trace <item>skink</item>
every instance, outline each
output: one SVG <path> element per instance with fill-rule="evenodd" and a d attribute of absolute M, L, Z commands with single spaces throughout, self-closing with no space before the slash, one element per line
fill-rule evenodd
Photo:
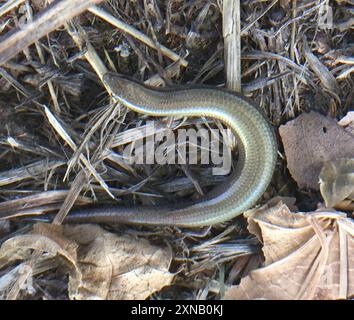
<path fill-rule="evenodd" d="M 106 86 L 111 89 L 114 98 L 132 110 L 141 113 L 152 116 L 209 117 L 220 120 L 231 129 L 238 141 L 239 157 L 234 176 L 230 182 L 226 184 L 224 190 L 214 197 L 181 208 L 169 207 L 112 207 L 92 209 L 85 209 L 73 212 L 66 217 L 68 222 L 120 223 L 150 225 L 166 225 L 191 227 L 211 225 L 231 219 L 253 206 L 265 191 L 271 180 L 275 166 L 277 154 L 277 143 L 272 129 L 262 112 L 242 97 L 233 93 L 210 87 L 183 87 L 167 89 L 159 89 L 145 86 L 127 77 L 113 73 L 106 73 L 103 79 Z"/>

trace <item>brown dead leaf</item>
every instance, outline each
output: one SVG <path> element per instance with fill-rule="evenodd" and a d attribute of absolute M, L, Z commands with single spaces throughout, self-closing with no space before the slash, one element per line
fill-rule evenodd
<path fill-rule="evenodd" d="M 341 158 L 350 158 L 354 157 L 354 136 L 337 124 L 335 120 L 313 112 L 302 114 L 294 120 L 289 122 L 279 128 L 279 132 L 282 139 L 287 159 L 288 168 L 293 178 L 301 188 L 307 187 L 319 190 L 319 174 L 324 162 Z"/>
<path fill-rule="evenodd" d="M 11 238 L 3 243 L 0 249 L 0 268 L 1 268 L 14 261 L 19 260 L 27 260 L 31 255 L 33 249 L 45 252 L 47 258 L 59 255 L 67 259 L 67 261 L 74 265 L 76 260 L 76 251 L 77 245 L 73 242 L 58 235 L 59 227 L 52 225 L 44 226 L 44 224 L 39 223 L 33 227 L 38 232 L 31 234 L 22 235 Z"/>
<path fill-rule="evenodd" d="M 319 211 L 308 213 L 292 213 L 285 204 L 281 202 L 277 205 L 270 208 L 266 206 L 257 210 L 248 219 L 250 232 L 254 233 L 264 244 L 263 251 L 265 258 L 265 267 L 251 271 L 248 276 L 242 279 L 240 285 L 230 287 L 226 290 L 225 299 L 335 299 L 345 299 L 354 296 L 354 257 L 352 253 L 354 249 L 354 223 L 342 213 L 333 211 Z"/>
<path fill-rule="evenodd" d="M 75 225 L 55 226 L 41 223 L 35 225 L 32 234 L 15 237 L 4 242 L 0 249 L 0 268 L 12 261 L 29 258 L 31 250 L 36 249 L 45 252 L 52 257 L 59 255 L 65 258 L 71 270 L 69 278 L 69 298 L 74 299 L 145 299 L 154 292 L 171 283 L 174 275 L 168 272 L 171 261 L 171 253 L 169 249 L 151 245 L 148 241 L 131 236 L 120 236 L 110 233 L 95 225 Z"/>
<path fill-rule="evenodd" d="M 78 263 L 83 276 L 81 283 L 70 283 L 69 294 L 72 299 L 111 299 L 118 300 L 127 299 L 131 300 L 141 299 L 145 299 L 154 292 L 171 283 L 174 275 L 168 272 L 172 257 L 170 249 L 166 247 L 164 248 L 152 245 L 146 240 L 127 235 L 118 236 L 108 232 L 97 226 L 93 225 L 84 225 L 70 226 L 68 225 L 64 227 L 64 234 L 71 239 L 75 240 L 80 246 L 78 252 Z"/>
<path fill-rule="evenodd" d="M 323 198 L 324 198 L 326 207 L 332 207 L 341 201 L 347 198 L 354 200 L 354 158 L 352 159 L 341 159 L 333 161 L 329 161 L 325 163 L 320 173 L 320 190 Z"/>

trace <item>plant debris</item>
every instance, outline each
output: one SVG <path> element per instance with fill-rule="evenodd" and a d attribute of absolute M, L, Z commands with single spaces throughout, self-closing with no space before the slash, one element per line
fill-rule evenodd
<path fill-rule="evenodd" d="M 274 206 L 265 206 L 249 214 L 248 219 L 249 224 L 248 228 L 250 232 L 255 234 L 262 243 L 265 260 L 263 267 L 252 271 L 241 282 L 238 286 L 232 286 L 226 290 L 225 299 L 277 299 L 281 300 L 294 299 L 310 300 L 317 299 L 346 299 L 354 296 L 354 258 L 351 253 L 354 248 L 354 224 L 352 220 L 347 218 L 345 214 L 340 212 L 322 210 L 307 213 L 291 212 L 284 203 L 280 202 Z"/>
<path fill-rule="evenodd" d="M 11 261 L 28 258 L 30 249 L 40 250 L 47 253 L 43 261 L 63 257 L 70 276 L 68 286 L 69 297 L 76 300 L 89 299 L 113 299 L 117 300 L 136 299 L 144 299 L 163 287 L 170 284 L 173 279 L 174 275 L 168 272 L 171 261 L 171 251 L 169 247 L 161 248 L 152 245 L 146 240 L 127 235 L 118 236 L 93 225 L 63 226 L 65 227 L 42 224 L 35 225 L 31 234 L 14 237 L 4 242 L 0 250 L 0 268 Z M 5 287 L 0 290 L 0 295 L 9 288 Z M 60 262 L 52 261 L 53 268 L 57 263 L 60 267 Z"/>
<path fill-rule="evenodd" d="M 324 162 L 341 158 L 349 158 L 354 157 L 354 136 L 344 128 L 337 124 L 335 120 L 314 112 L 307 113 L 309 114 L 304 113 L 295 119 L 280 127 L 279 132 L 281 136 L 285 151 L 289 171 L 294 179 L 301 188 L 307 188 L 319 189 L 319 174 Z"/>
<path fill-rule="evenodd" d="M 3 299 L 217 299 L 226 298 L 347 298 L 352 292 L 352 278 L 344 279 L 345 262 L 351 263 L 350 254 L 344 259 L 343 236 L 351 246 L 351 218 L 353 214 L 351 194 L 351 167 L 340 162 L 354 157 L 353 84 L 352 1 L 282 1 L 182 0 L 154 1 L 95 0 L 19 1 L 5 0 L 0 5 L 0 209 L 0 294 Z M 271 243 L 278 256 L 272 256 L 268 246 L 272 233 L 274 237 L 287 229 L 273 220 L 264 223 L 257 215 L 248 219 L 252 226 L 248 232 L 245 217 L 198 230 L 170 227 L 151 227 L 116 225 L 92 226 L 59 226 L 74 207 L 127 205 L 131 206 L 150 205 L 161 206 L 197 200 L 225 181 L 228 177 L 211 175 L 212 168 L 202 164 L 190 165 L 131 164 L 125 151 L 140 145 L 143 149 L 149 136 L 179 129 L 220 129 L 222 143 L 237 156 L 237 142 L 217 120 L 202 118 L 157 118 L 151 128 L 149 116 L 136 113 L 111 100 L 109 88 L 104 87 L 102 77 L 108 71 L 123 73 L 152 86 L 209 85 L 242 93 L 264 113 L 279 133 L 279 158 L 272 182 L 259 204 L 279 196 L 290 201 L 292 212 L 298 212 L 297 206 L 308 213 L 292 213 L 280 205 L 291 234 Z M 290 271 L 298 265 L 306 268 L 289 292 L 285 285 L 270 289 L 263 274 L 274 272 L 274 264 L 287 264 Z M 310 235 L 317 246 L 303 261 L 287 256 L 291 245 L 298 254 L 307 247 Z M 47 213 L 56 214 L 51 226 L 33 223 Z M 325 288 L 322 281 L 328 276 L 321 268 L 327 266 L 332 273 L 331 288 Z M 253 282 L 253 274 L 257 279 L 257 286 L 235 292 L 233 286 L 241 281 L 240 289 Z M 322 265 L 311 268 L 308 264 L 317 250 Z M 270 229 L 265 240 L 261 230 L 268 222 Z M 332 205 L 348 215 L 324 209 Z M 267 266 L 262 265 L 262 242 Z M 302 224 L 297 233 L 291 222 Z M 314 206 L 322 208 L 323 212 L 313 211 Z M 327 264 L 330 258 L 337 264 Z M 305 248 L 295 247 L 304 242 Z"/>

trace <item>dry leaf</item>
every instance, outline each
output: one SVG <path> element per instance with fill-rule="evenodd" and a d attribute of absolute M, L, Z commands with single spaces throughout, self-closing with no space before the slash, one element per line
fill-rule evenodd
<path fill-rule="evenodd" d="M 354 199 L 354 158 L 352 159 L 341 159 L 333 161 L 329 161 L 325 163 L 320 173 L 320 190 L 323 198 L 324 198 L 326 207 L 332 207 L 341 201 L 347 198 Z"/>
<path fill-rule="evenodd" d="M 341 158 L 350 158 L 354 157 L 354 136 L 337 124 L 335 120 L 313 112 L 302 114 L 294 120 L 289 122 L 278 129 L 282 139 L 287 159 L 288 168 L 293 178 L 301 188 L 307 187 L 319 190 L 319 174 L 324 162 Z"/>
<path fill-rule="evenodd" d="M 12 238 L 3 243 L 0 249 L 0 268 L 15 260 L 28 259 L 31 250 L 36 249 L 47 253 L 47 256 L 53 257 L 59 255 L 65 258 L 71 270 L 69 280 L 69 298 L 74 299 L 145 299 L 154 292 L 171 283 L 174 275 L 168 272 L 172 257 L 170 249 L 151 245 L 147 240 L 142 240 L 128 235 L 120 236 L 110 233 L 95 225 L 72 225 L 59 226 L 39 223 L 34 226 L 33 234 L 23 235 Z"/>
<path fill-rule="evenodd" d="M 33 249 L 34 249 L 46 252 L 46 257 L 53 257 L 59 254 L 60 255 L 65 258 L 71 263 L 75 265 L 76 257 L 76 251 L 77 245 L 73 242 L 60 236 L 60 227 L 52 225 L 45 226 L 43 223 L 39 223 L 34 226 L 35 233 L 17 236 L 9 239 L 3 243 L 0 249 L 0 268 L 1 268 L 14 261 L 19 260 L 27 260 L 31 255 Z"/>
<path fill-rule="evenodd" d="M 72 299 L 113 299 L 117 300 L 128 299 L 145 299 L 153 293 L 170 284 L 174 275 L 168 272 L 169 267 L 172 259 L 172 254 L 170 249 L 151 245 L 147 240 L 141 239 L 128 235 L 120 236 L 110 233 L 95 225 L 82 225 L 72 226 L 66 225 L 64 229 L 64 234 L 68 237 L 75 240 L 80 246 L 78 253 L 78 264 L 83 275 L 81 283 L 70 283 L 69 294 Z"/>
<path fill-rule="evenodd" d="M 254 233 L 264 244 L 263 251 L 265 258 L 265 267 L 251 271 L 248 276 L 242 279 L 240 285 L 230 287 L 226 290 L 225 299 L 344 299 L 354 296 L 354 257 L 352 253 L 354 249 L 354 222 L 343 213 L 332 211 L 319 211 L 308 213 L 292 213 L 285 204 L 281 203 L 271 208 L 263 207 L 256 211 L 248 219 L 250 232 Z"/>

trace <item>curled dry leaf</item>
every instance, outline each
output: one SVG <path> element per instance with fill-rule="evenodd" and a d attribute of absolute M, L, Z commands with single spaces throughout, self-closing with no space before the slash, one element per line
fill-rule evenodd
<path fill-rule="evenodd" d="M 354 200 L 354 158 L 352 159 L 341 159 L 333 161 L 329 161 L 325 163 L 320 173 L 320 190 L 323 198 L 324 198 L 326 207 L 332 207 L 341 201 L 347 198 Z"/>
<path fill-rule="evenodd" d="M 11 238 L 3 243 L 0 249 L 0 268 L 1 268 L 14 261 L 19 260 L 26 260 L 30 258 L 33 249 L 46 252 L 46 258 L 52 257 L 59 255 L 65 258 L 70 263 L 75 266 L 77 258 L 76 257 L 77 244 L 65 238 L 61 234 L 60 227 L 52 225 L 47 225 L 39 223 L 34 226 L 33 234 L 22 235 Z"/>
<path fill-rule="evenodd" d="M 129 235 L 120 236 L 110 233 L 95 225 L 74 225 L 56 226 L 39 223 L 34 226 L 33 234 L 18 236 L 5 242 L 0 249 L 0 268 L 11 261 L 29 258 L 30 250 L 35 249 L 43 251 L 52 256 L 59 255 L 64 257 L 71 270 L 69 280 L 69 298 L 74 299 L 145 299 L 154 292 L 171 283 L 174 275 L 168 272 L 172 257 L 170 249 L 151 245 L 148 241 L 139 239 Z"/>
<path fill-rule="evenodd" d="M 319 190 L 319 174 L 324 162 L 341 158 L 354 158 L 354 136 L 344 128 L 337 124 L 335 120 L 314 112 L 302 114 L 294 120 L 289 122 L 278 129 L 284 146 L 288 168 L 293 178 L 301 188 L 307 187 Z"/>
<path fill-rule="evenodd" d="M 280 202 L 276 206 L 270 207 L 266 206 L 254 211 L 248 218 L 250 232 L 254 233 L 264 244 L 263 251 L 265 258 L 265 267 L 251 271 L 241 282 L 238 286 L 231 286 L 226 290 L 225 299 L 344 299 L 354 296 L 354 257 L 352 253 L 354 249 L 354 223 L 342 213 L 334 211 L 319 211 L 308 213 L 292 213 L 284 203 Z"/>

